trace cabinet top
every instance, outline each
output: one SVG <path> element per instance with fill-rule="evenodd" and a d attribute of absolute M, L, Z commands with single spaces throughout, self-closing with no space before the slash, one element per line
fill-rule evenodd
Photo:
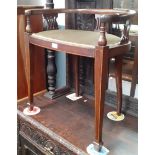
<path fill-rule="evenodd" d="M 44 8 L 44 6 L 32 5 L 17 5 L 17 12 L 18 16 L 20 14 L 25 14 L 25 10 L 30 9 L 39 9 Z"/>

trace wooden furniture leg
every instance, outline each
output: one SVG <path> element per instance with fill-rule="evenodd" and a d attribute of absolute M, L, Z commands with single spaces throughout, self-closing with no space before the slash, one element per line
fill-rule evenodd
<path fill-rule="evenodd" d="M 121 116 L 119 115 L 121 115 L 122 103 L 122 55 L 115 57 L 115 69 L 116 67 L 115 72 L 116 76 L 114 77 L 116 77 L 116 81 L 117 95 L 117 115 Z"/>
<path fill-rule="evenodd" d="M 105 95 L 107 83 L 108 64 L 108 47 L 103 47 L 100 46 L 96 47 L 95 58 L 95 78 L 95 141 L 94 145 L 96 150 L 99 151 L 100 151 L 103 144 L 102 139 L 102 129 L 103 123 L 104 111 L 104 107 Z"/>
<path fill-rule="evenodd" d="M 47 74 L 48 90 L 48 96 L 51 98 L 53 98 L 54 94 L 55 96 L 56 82 L 56 77 L 57 69 L 55 61 L 55 51 L 49 50 L 47 50 Z"/>
<path fill-rule="evenodd" d="M 110 59 L 108 59 L 108 63 L 107 76 L 107 80 L 106 89 L 108 89 L 109 83 L 109 73 L 110 63 Z"/>
<path fill-rule="evenodd" d="M 56 95 L 55 96 L 56 84 L 56 78 L 57 70 L 55 60 L 55 51 L 47 49 L 46 48 L 47 54 L 47 85 L 48 93 L 45 94 L 45 96 L 50 98 L 53 99 Z M 58 29 L 58 26 L 56 20 L 54 22 L 54 17 L 48 16 L 49 15 L 44 15 L 44 18 L 46 22 L 45 21 L 46 25 L 45 23 L 46 30 L 57 29 Z M 46 0 L 46 1 L 45 5 L 47 9 L 53 9 L 54 7 L 54 5 L 53 0 Z"/>
<path fill-rule="evenodd" d="M 85 90 L 85 84 L 86 72 L 85 67 L 86 69 L 86 61 L 85 57 L 79 57 L 79 85 L 81 89 L 79 90 L 81 91 L 80 94 L 83 94 Z"/>
<path fill-rule="evenodd" d="M 73 63 L 74 67 L 73 65 L 75 73 L 74 77 L 75 81 L 74 79 L 75 83 L 74 81 L 75 88 L 75 91 L 76 97 L 79 96 L 79 57 L 75 55 L 73 57 Z"/>
<path fill-rule="evenodd" d="M 137 42 L 139 41 L 136 41 L 135 49 L 134 58 L 134 62 L 132 76 L 131 86 L 130 95 L 132 97 L 134 97 L 135 93 L 136 85 L 138 81 L 138 76 L 137 78 L 138 72 L 138 43 Z"/>
<path fill-rule="evenodd" d="M 29 104 L 30 102 L 29 110 L 32 111 L 33 111 L 34 104 L 33 101 L 33 71 L 34 63 L 33 54 L 31 54 L 35 51 L 33 49 L 34 45 L 30 44 L 29 41 L 28 34 L 25 34 L 25 46 L 26 54 L 27 70 L 27 78 L 28 90 Z"/>

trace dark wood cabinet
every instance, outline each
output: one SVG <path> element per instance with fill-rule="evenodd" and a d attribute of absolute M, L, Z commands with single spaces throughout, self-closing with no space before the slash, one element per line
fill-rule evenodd
<path fill-rule="evenodd" d="M 42 150 L 41 152 L 41 147 L 39 150 L 39 146 L 35 146 L 37 145 L 33 142 L 32 141 L 32 140 L 27 138 L 26 136 L 21 135 L 19 136 L 20 142 L 20 148 L 18 148 L 18 155 L 45 155 L 45 151 L 44 154 Z"/>
<path fill-rule="evenodd" d="M 24 35 L 26 26 L 26 21 L 25 17 L 24 12 L 26 9 L 35 8 L 43 8 L 43 6 L 18 6 L 17 9 L 17 98 L 20 99 L 27 97 L 28 92 L 27 91 L 27 75 L 26 62 L 25 43 Z M 46 84 L 45 75 L 46 74 L 45 69 L 45 54 L 44 49 L 37 47 L 35 47 L 35 53 L 34 60 L 35 58 L 34 71 L 34 75 L 35 79 L 34 84 L 34 93 L 36 93 L 45 89 L 46 88 Z M 31 17 L 32 24 L 32 28 L 34 32 L 38 32 L 42 30 L 43 28 L 42 20 L 42 16 L 38 15 L 40 16 L 35 16 Z"/>
<path fill-rule="evenodd" d="M 19 109 L 18 111 L 18 119 L 17 117 L 18 125 L 17 135 L 18 141 L 17 139 L 18 145 L 17 144 L 18 155 L 76 155 L 69 148 L 73 146 L 70 144 L 68 144 L 62 145 L 67 142 L 62 138 L 62 140 L 61 141 L 61 137 L 51 130 L 49 126 L 48 129 L 46 125 L 39 122 L 34 118 L 27 116 L 25 116 Z M 47 117 L 48 118 L 44 120 L 47 121 L 48 121 L 47 124 L 48 125 L 52 124 L 51 123 L 50 119 Z M 64 146 L 68 145 L 68 148 Z"/>
<path fill-rule="evenodd" d="M 88 99 L 85 103 L 83 102 L 86 98 L 77 101 L 77 104 L 73 103 L 66 98 L 65 95 L 61 97 L 54 100 L 51 100 L 42 95 L 43 96 L 35 96 L 35 104 L 41 108 L 41 112 L 37 115 L 33 116 L 28 116 L 24 115 L 22 111 L 26 107 L 27 100 L 21 101 L 18 105 L 18 131 L 18 155 L 66 155 L 76 155 L 74 154 L 83 155 L 88 155 L 86 152 L 86 147 L 93 141 L 94 133 L 94 111 L 93 100 Z M 118 125 L 114 122 L 106 118 L 105 119 L 105 125 L 103 129 L 105 145 L 111 151 L 110 154 L 113 155 L 119 154 L 122 155 L 137 155 L 137 132 L 138 128 L 137 123 L 138 119 L 127 114 L 125 120 L 121 122 L 117 122 Z M 112 107 L 105 105 L 105 113 L 115 110 Z M 117 135 L 120 134 L 120 136 Z"/>

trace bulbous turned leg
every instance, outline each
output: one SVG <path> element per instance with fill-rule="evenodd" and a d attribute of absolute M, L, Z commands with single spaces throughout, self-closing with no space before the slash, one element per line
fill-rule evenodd
<path fill-rule="evenodd" d="M 56 84 L 56 76 L 57 70 L 55 60 L 55 52 L 50 50 L 47 50 L 47 85 L 48 93 L 48 97 L 53 98 L 55 94 Z"/>

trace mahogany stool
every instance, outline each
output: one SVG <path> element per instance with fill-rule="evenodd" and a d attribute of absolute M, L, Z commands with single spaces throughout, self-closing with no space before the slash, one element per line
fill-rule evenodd
<path fill-rule="evenodd" d="M 61 51 L 65 53 L 74 55 L 75 61 L 74 65 L 77 71 L 78 69 L 78 56 L 88 57 L 94 59 L 94 65 L 95 73 L 94 71 L 95 87 L 95 130 L 94 145 L 96 150 L 99 151 L 101 150 L 103 144 L 102 137 L 102 131 L 104 111 L 105 93 L 107 88 L 108 74 L 108 69 L 109 59 L 114 57 L 116 61 L 116 70 L 117 92 L 117 114 L 120 115 L 121 114 L 122 100 L 122 80 L 121 76 L 122 72 L 122 58 L 123 54 L 129 51 L 131 47 L 131 43 L 129 40 L 129 34 L 130 24 L 129 20 L 136 12 L 132 10 L 108 9 L 32 9 L 24 11 L 27 17 L 27 24 L 25 36 L 25 40 L 27 57 L 27 64 L 28 72 L 27 70 L 28 84 L 28 95 L 30 104 L 29 106 L 29 110 L 34 111 L 33 93 L 33 50 L 34 46 L 38 46 L 54 51 Z M 92 14 L 97 14 L 97 25 L 95 26 L 99 28 L 99 32 L 95 31 L 87 31 L 64 29 L 66 30 L 58 30 L 58 25 L 56 19 L 59 13 L 71 13 Z M 38 32 L 40 33 L 33 33 L 31 29 L 30 16 L 33 15 L 37 15 L 42 14 L 47 21 L 49 25 L 53 30 Z M 123 32 L 121 38 L 111 34 L 106 33 L 106 23 L 123 22 L 125 23 Z M 79 95 L 78 82 L 78 74 L 76 74 L 75 77 L 76 92 L 77 96 Z"/>

